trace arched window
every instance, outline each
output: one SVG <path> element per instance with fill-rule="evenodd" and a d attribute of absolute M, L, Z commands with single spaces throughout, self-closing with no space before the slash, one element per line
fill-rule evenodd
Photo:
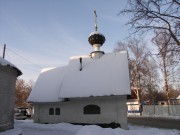
<path fill-rule="evenodd" d="M 100 107 L 96 105 L 88 105 L 84 107 L 84 114 L 100 114 Z"/>
<path fill-rule="evenodd" d="M 54 115 L 54 108 L 49 108 L 49 115 Z"/>
<path fill-rule="evenodd" d="M 60 108 L 56 108 L 55 113 L 57 114 L 55 115 L 60 115 Z"/>

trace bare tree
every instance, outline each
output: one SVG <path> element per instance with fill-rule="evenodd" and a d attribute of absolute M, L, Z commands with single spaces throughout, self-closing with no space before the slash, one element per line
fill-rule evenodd
<path fill-rule="evenodd" d="M 156 90 L 155 88 L 155 90 L 149 89 L 148 92 L 142 94 L 144 94 L 143 97 L 144 102 L 145 101 L 149 101 L 148 104 L 150 105 L 154 104 L 158 104 L 158 101 L 163 101 L 167 100 L 167 98 L 165 92 Z"/>
<path fill-rule="evenodd" d="M 180 60 L 180 56 L 178 51 L 167 51 L 169 50 L 173 50 L 174 48 L 174 46 L 170 43 L 172 42 L 172 38 L 168 33 L 167 31 L 162 30 L 158 32 L 156 32 L 156 36 L 153 39 L 154 44 L 155 44 L 158 49 L 158 55 L 156 55 L 159 60 L 157 63 L 158 63 L 159 67 L 161 70 L 163 74 L 164 84 L 164 88 L 167 96 L 168 102 L 170 98 L 169 91 L 170 82 L 172 85 L 172 82 L 176 80 L 177 82 L 176 77 L 178 77 L 180 74 L 178 72 L 179 68 L 178 68 Z"/>
<path fill-rule="evenodd" d="M 180 10 L 180 4 L 179 0 L 128 0 L 128 4 L 127 8 L 119 13 L 120 14 L 130 14 L 131 16 L 131 18 L 127 24 L 129 25 L 135 30 L 134 33 L 140 32 L 142 34 L 149 31 L 153 31 L 153 32 L 157 30 L 165 30 L 167 31 L 169 36 L 173 39 L 174 44 L 176 44 L 179 48 L 180 44 L 180 13 L 179 8 Z"/>
<path fill-rule="evenodd" d="M 152 89 L 157 89 L 158 85 L 157 84 L 157 75 L 158 75 L 156 71 L 155 64 L 151 63 L 151 62 L 149 59 L 149 52 L 144 42 L 140 40 L 135 39 L 131 39 L 125 43 L 122 42 L 118 42 L 116 48 L 115 47 L 114 51 L 119 51 L 128 50 L 129 64 L 130 74 L 132 91 L 136 94 L 138 101 L 141 102 L 141 95 L 143 91 L 149 92 L 148 91 L 149 89 L 154 90 Z"/>

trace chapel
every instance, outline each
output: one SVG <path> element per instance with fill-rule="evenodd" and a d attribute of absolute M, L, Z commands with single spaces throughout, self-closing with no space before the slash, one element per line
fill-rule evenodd
<path fill-rule="evenodd" d="M 32 103 L 34 107 L 34 122 L 39 123 L 60 123 L 62 122 L 78 124 L 95 124 L 100 125 L 113 124 L 124 129 L 128 129 L 127 120 L 127 108 L 126 104 L 127 96 L 131 94 L 127 53 L 127 51 L 106 53 L 100 49 L 105 41 L 105 36 L 98 31 L 97 23 L 96 18 L 96 11 L 95 14 L 95 30 L 88 36 L 88 41 L 94 50 L 87 55 L 79 56 L 75 56 L 71 57 L 68 64 L 60 67 L 42 69 L 42 70 L 36 82 L 27 101 Z"/>

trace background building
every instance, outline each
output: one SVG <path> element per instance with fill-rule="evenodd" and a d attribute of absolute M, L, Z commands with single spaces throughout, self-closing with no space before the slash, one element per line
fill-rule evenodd
<path fill-rule="evenodd" d="M 15 66 L 1 57 L 0 58 L 0 131 L 4 131 L 10 129 L 14 127 L 14 110 L 15 92 L 15 88 L 16 80 L 18 76 L 22 75 L 22 72 Z"/>

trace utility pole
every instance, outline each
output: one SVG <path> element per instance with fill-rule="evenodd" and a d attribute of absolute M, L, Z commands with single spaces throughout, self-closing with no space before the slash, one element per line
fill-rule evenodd
<path fill-rule="evenodd" d="M 5 43 L 4 45 L 3 56 L 3 60 L 5 57 L 6 45 Z"/>

